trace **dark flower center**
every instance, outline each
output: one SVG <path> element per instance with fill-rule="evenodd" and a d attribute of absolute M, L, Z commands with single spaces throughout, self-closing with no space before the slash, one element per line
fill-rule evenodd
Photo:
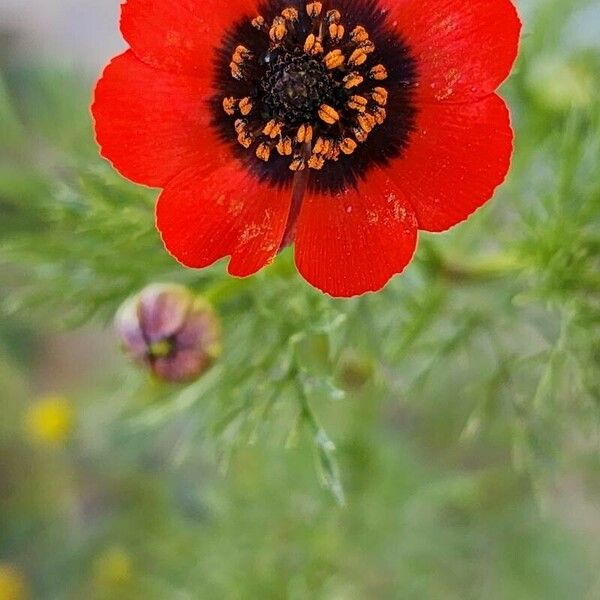
<path fill-rule="evenodd" d="M 267 54 L 264 61 L 269 64 L 261 82 L 261 87 L 264 93 L 263 100 L 263 110 L 267 118 L 276 118 L 292 126 L 308 122 L 315 122 L 318 118 L 318 109 L 324 103 L 339 107 L 343 100 L 342 88 L 329 77 L 324 66 L 316 60 L 299 51 L 289 52 L 285 50 L 277 50 Z"/>
<path fill-rule="evenodd" d="M 230 68 L 232 78 L 254 84 L 256 93 L 242 98 L 226 97 L 223 101 L 223 109 L 228 116 L 242 116 L 233 122 L 240 145 L 248 149 L 255 144 L 255 155 L 267 163 L 276 150 L 279 155 L 290 157 L 289 170 L 301 171 L 307 168 L 321 170 L 327 161 L 337 161 L 342 154 L 351 155 L 376 127 L 384 123 L 387 117 L 388 90 L 380 84 L 389 76 L 384 64 L 370 64 L 369 57 L 375 50 L 375 45 L 362 24 L 347 32 L 339 10 L 330 10 L 325 13 L 321 2 L 308 2 L 302 12 L 293 7 L 286 8 L 269 23 L 261 15 L 252 20 L 252 26 L 270 39 L 269 50 L 261 60 L 254 51 L 241 44 L 236 47 L 231 57 Z M 255 122 L 257 115 L 265 120 Z"/>

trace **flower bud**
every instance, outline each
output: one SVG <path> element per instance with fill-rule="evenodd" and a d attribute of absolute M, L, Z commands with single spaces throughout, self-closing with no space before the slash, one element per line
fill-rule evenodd
<path fill-rule="evenodd" d="M 186 287 L 170 284 L 152 284 L 125 302 L 119 310 L 115 319 L 116 327 L 126 353 L 140 365 L 148 369 L 160 379 L 172 382 L 190 381 L 204 373 L 221 353 L 221 338 L 219 322 L 211 306 L 204 299 L 195 297 Z"/>

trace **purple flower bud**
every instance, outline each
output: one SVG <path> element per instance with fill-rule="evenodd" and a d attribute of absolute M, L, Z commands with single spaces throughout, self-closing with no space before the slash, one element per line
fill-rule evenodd
<path fill-rule="evenodd" d="M 173 382 L 189 381 L 198 377 L 208 369 L 221 352 L 221 333 L 218 319 L 211 306 L 205 300 L 196 297 L 185 287 L 172 284 L 152 284 L 124 303 L 116 315 L 115 324 L 125 350 L 137 363 L 152 371 L 160 379 Z"/>

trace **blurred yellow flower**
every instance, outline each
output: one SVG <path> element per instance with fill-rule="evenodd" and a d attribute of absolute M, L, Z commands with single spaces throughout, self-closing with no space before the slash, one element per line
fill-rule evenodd
<path fill-rule="evenodd" d="M 27 597 L 26 585 L 23 577 L 17 568 L 7 563 L 0 563 L 0 600 L 25 600 Z"/>
<path fill-rule="evenodd" d="M 125 586 L 131 582 L 133 574 L 133 566 L 131 557 L 124 549 L 117 547 L 113 547 L 98 556 L 94 564 L 95 584 L 102 589 L 112 589 Z"/>
<path fill-rule="evenodd" d="M 26 414 L 26 429 L 30 439 L 35 442 L 49 444 L 61 444 L 67 441 L 73 429 L 74 413 L 72 403 L 65 396 L 51 395 L 40 398 L 29 407 Z"/>

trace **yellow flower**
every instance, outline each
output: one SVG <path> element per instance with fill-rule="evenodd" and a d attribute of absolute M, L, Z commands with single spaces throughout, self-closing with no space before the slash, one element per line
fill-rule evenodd
<path fill-rule="evenodd" d="M 27 597 L 26 585 L 24 579 L 18 569 L 11 565 L 6 563 L 0 563 L 0 600 L 25 600 Z"/>
<path fill-rule="evenodd" d="M 126 551 L 118 547 L 113 547 L 98 556 L 94 564 L 95 581 L 97 586 L 102 589 L 112 589 L 125 586 L 131 582 L 133 571 L 132 559 Z"/>
<path fill-rule="evenodd" d="M 72 404 L 67 398 L 62 396 L 53 395 L 43 397 L 39 399 L 28 408 L 26 415 L 26 429 L 30 439 L 35 442 L 49 444 L 61 444 L 67 441 L 71 433 L 73 426 L 74 417 Z"/>

